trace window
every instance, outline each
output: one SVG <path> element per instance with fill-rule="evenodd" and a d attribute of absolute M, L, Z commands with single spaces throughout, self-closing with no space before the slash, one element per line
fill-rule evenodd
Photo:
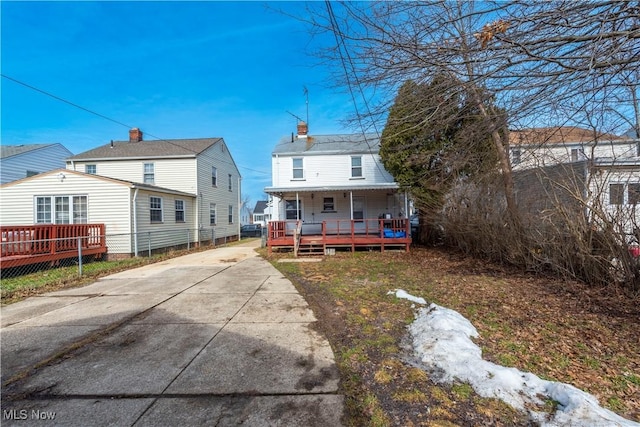
<path fill-rule="evenodd" d="M 97 169 L 95 164 L 86 164 L 85 167 L 85 173 L 90 174 L 94 174 L 94 176 L 97 172 Z"/>
<path fill-rule="evenodd" d="M 364 218 L 364 197 L 354 196 L 353 198 L 352 196 L 353 205 L 353 209 L 352 213 L 354 221 L 355 220 L 363 220 Z"/>
<path fill-rule="evenodd" d="M 628 204 L 633 205 L 639 204 L 640 202 L 640 183 L 629 183 L 628 186 Z"/>
<path fill-rule="evenodd" d="M 511 156 L 512 164 L 515 165 L 521 163 L 521 157 L 522 153 L 520 149 L 512 149 L 511 152 Z"/>
<path fill-rule="evenodd" d="M 212 185 L 213 187 L 217 187 L 217 168 L 214 166 L 212 166 Z"/>
<path fill-rule="evenodd" d="M 36 202 L 36 223 L 52 223 L 52 212 L 51 197 L 37 197 Z"/>
<path fill-rule="evenodd" d="M 233 205 L 229 205 L 228 210 L 228 222 L 229 224 L 233 224 L 234 223 L 233 218 Z"/>
<path fill-rule="evenodd" d="M 88 217 L 87 196 L 73 196 L 73 224 L 84 224 L 88 223 Z"/>
<path fill-rule="evenodd" d="M 609 204 L 614 205 L 622 205 L 624 202 L 624 184 L 609 184 Z"/>
<path fill-rule="evenodd" d="M 303 158 L 293 158 L 293 170 L 292 168 L 293 174 L 293 179 L 304 179 L 303 160 Z"/>
<path fill-rule="evenodd" d="M 154 176 L 154 164 L 152 163 L 145 163 L 144 166 L 144 175 L 143 182 L 149 184 L 154 184 L 155 181 Z"/>
<path fill-rule="evenodd" d="M 354 178 L 359 178 L 363 176 L 362 171 L 362 157 L 360 156 L 352 156 L 351 159 L 351 177 Z"/>
<path fill-rule="evenodd" d="M 216 225 L 216 204 L 214 203 L 210 203 L 210 225 Z"/>
<path fill-rule="evenodd" d="M 73 224 L 88 223 L 88 209 L 87 196 L 71 196 L 65 195 L 63 196 L 42 196 L 36 197 L 36 203 L 35 223 Z"/>
<path fill-rule="evenodd" d="M 302 217 L 301 209 L 298 205 L 298 201 L 294 200 L 286 200 L 285 205 L 286 219 L 301 219 Z"/>
<path fill-rule="evenodd" d="M 159 223 L 163 221 L 162 198 L 158 197 L 150 196 L 150 219 L 151 223 Z"/>
<path fill-rule="evenodd" d="M 55 214 L 54 216 L 56 224 L 70 224 L 70 205 L 68 196 L 56 196 L 55 199 Z"/>
<path fill-rule="evenodd" d="M 334 199 L 333 197 L 324 197 L 323 200 L 323 212 L 335 212 L 335 208 Z"/>
<path fill-rule="evenodd" d="M 231 191 L 232 191 L 232 176 L 230 173 L 228 176 L 228 190 Z"/>
<path fill-rule="evenodd" d="M 182 200 L 175 200 L 175 222 L 185 222 L 185 210 L 184 201 Z"/>

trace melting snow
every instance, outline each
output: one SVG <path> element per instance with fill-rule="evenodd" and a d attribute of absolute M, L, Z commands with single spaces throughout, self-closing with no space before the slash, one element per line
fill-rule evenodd
<path fill-rule="evenodd" d="M 479 336 L 477 330 L 467 319 L 457 312 L 431 303 L 428 308 L 420 308 L 415 320 L 409 327 L 412 338 L 414 352 L 425 367 L 434 373 L 438 381 L 450 383 L 456 380 L 470 384 L 478 394 L 484 397 L 500 399 L 517 409 L 527 412 L 532 420 L 546 427 L 559 427 L 563 426 L 580 427 L 638 427 L 640 424 L 623 418 L 613 412 L 601 407 L 595 397 L 570 385 L 541 379 L 533 374 L 502 366 L 483 360 L 481 350 L 470 338 Z M 531 405 L 543 405 L 546 398 L 557 402 L 557 410 L 552 414 L 531 410 Z M 425 299 L 410 295 L 402 290 L 396 290 L 388 293 L 414 302 L 426 305 Z"/>

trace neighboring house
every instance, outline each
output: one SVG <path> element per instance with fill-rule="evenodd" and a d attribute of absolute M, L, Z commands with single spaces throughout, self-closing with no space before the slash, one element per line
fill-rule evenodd
<path fill-rule="evenodd" d="M 253 211 L 252 220 L 252 224 L 259 224 L 264 227 L 265 227 L 268 222 L 271 218 L 271 208 L 268 201 L 257 201 Z"/>
<path fill-rule="evenodd" d="M 272 221 L 301 221 L 302 232 L 319 233 L 323 226 L 325 234 L 328 227 L 347 229 L 357 227 L 380 236 L 383 231 L 378 229 L 378 218 L 406 218 L 409 205 L 407 195 L 399 190 L 399 186 L 384 168 L 379 157 L 380 138 L 372 134 L 340 135 L 309 135 L 307 125 L 302 121 L 298 126 L 298 136 L 284 137 L 272 151 L 272 186 L 265 188 L 265 192 L 272 197 Z M 405 226 L 409 223 L 400 221 Z"/>
<path fill-rule="evenodd" d="M 610 219 L 621 226 L 620 233 L 631 234 L 640 224 L 640 214 L 636 208 L 640 201 L 640 139 L 595 132 L 591 130 L 572 127 L 533 129 L 509 133 L 511 161 L 516 180 L 517 190 L 521 199 L 528 193 L 530 201 L 540 205 L 545 191 L 549 192 L 548 182 L 554 181 L 564 194 L 562 201 L 581 195 L 584 201 L 591 207 L 607 213 Z M 534 170 L 538 170 L 535 180 L 530 173 Z M 588 215 L 590 209 L 584 209 Z"/>
<path fill-rule="evenodd" d="M 2 209 L 0 224 L 7 225 L 97 223 L 104 223 L 107 240 L 108 254 L 123 254 L 136 255 L 140 252 L 212 240 L 221 241 L 238 239 L 240 232 L 240 174 L 223 139 L 219 138 L 143 141 L 141 130 L 131 129 L 129 141 L 113 142 L 68 158 L 65 169 L 32 177 L 1 186 L 0 191 L 3 205 L 12 209 Z"/>
<path fill-rule="evenodd" d="M 195 194 L 166 188 L 63 169 L 58 169 L 1 185 L 0 190 L 3 205 L 12 208 L 0 210 L 0 222 L 3 226 L 37 224 L 71 224 L 104 223 L 107 236 L 108 256 L 120 255 L 127 256 L 165 247 L 187 244 L 186 230 L 191 230 L 192 243 L 197 237 L 193 233 L 197 223 L 196 207 L 197 199 Z"/>
<path fill-rule="evenodd" d="M 73 155 L 69 150 L 59 143 L 51 144 L 6 145 L 0 145 L 0 184 L 3 184 L 20 179 L 55 169 L 65 167 L 65 160 Z"/>

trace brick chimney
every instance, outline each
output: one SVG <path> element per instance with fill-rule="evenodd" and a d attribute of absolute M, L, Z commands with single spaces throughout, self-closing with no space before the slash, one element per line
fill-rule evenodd
<path fill-rule="evenodd" d="M 129 142 L 133 143 L 135 142 L 139 142 L 143 140 L 143 133 L 140 129 L 136 128 L 134 128 L 129 130 Z"/>
<path fill-rule="evenodd" d="M 297 133 L 298 138 L 307 138 L 308 130 L 308 126 L 306 122 L 300 121 L 297 126 Z"/>

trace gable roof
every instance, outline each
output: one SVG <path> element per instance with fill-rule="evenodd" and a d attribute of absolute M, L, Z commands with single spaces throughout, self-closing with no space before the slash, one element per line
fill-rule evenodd
<path fill-rule="evenodd" d="M 380 148 L 380 137 L 372 133 L 370 134 L 348 134 L 326 135 L 318 135 L 314 136 L 310 135 L 306 138 L 299 138 L 283 137 L 275 148 L 272 154 L 276 155 L 317 154 L 349 154 L 378 153 Z"/>
<path fill-rule="evenodd" d="M 511 131 L 509 131 L 509 145 L 532 144 L 552 144 L 575 143 L 586 143 L 599 141 L 625 141 L 630 139 L 624 136 L 619 136 L 607 133 L 595 132 L 593 130 L 576 127 L 543 127 Z"/>
<path fill-rule="evenodd" d="M 26 153 L 44 148 L 58 145 L 63 148 L 71 155 L 73 154 L 59 143 L 51 143 L 47 144 L 35 144 L 13 145 L 0 145 L 0 158 L 5 159 L 14 156 Z"/>
<path fill-rule="evenodd" d="M 175 157 L 195 157 L 210 147 L 220 142 L 224 142 L 222 138 L 201 138 L 197 139 L 184 139 L 156 140 L 135 142 L 123 141 L 116 141 L 79 154 L 68 159 L 72 161 L 83 160 L 128 159 L 174 158 Z"/>
<path fill-rule="evenodd" d="M 6 188 L 28 181 L 41 179 L 44 177 L 54 174 L 73 174 L 93 179 L 111 182 L 129 187 L 158 192 L 183 196 L 194 197 L 194 199 L 198 195 L 190 193 L 149 184 L 130 181 L 93 174 L 89 174 L 82 172 L 64 168 L 60 168 L 24 178 L 0 185 L 0 188 Z"/>
<path fill-rule="evenodd" d="M 264 213 L 264 211 L 267 206 L 268 201 L 257 201 L 255 207 L 253 211 L 254 214 L 257 214 Z"/>

